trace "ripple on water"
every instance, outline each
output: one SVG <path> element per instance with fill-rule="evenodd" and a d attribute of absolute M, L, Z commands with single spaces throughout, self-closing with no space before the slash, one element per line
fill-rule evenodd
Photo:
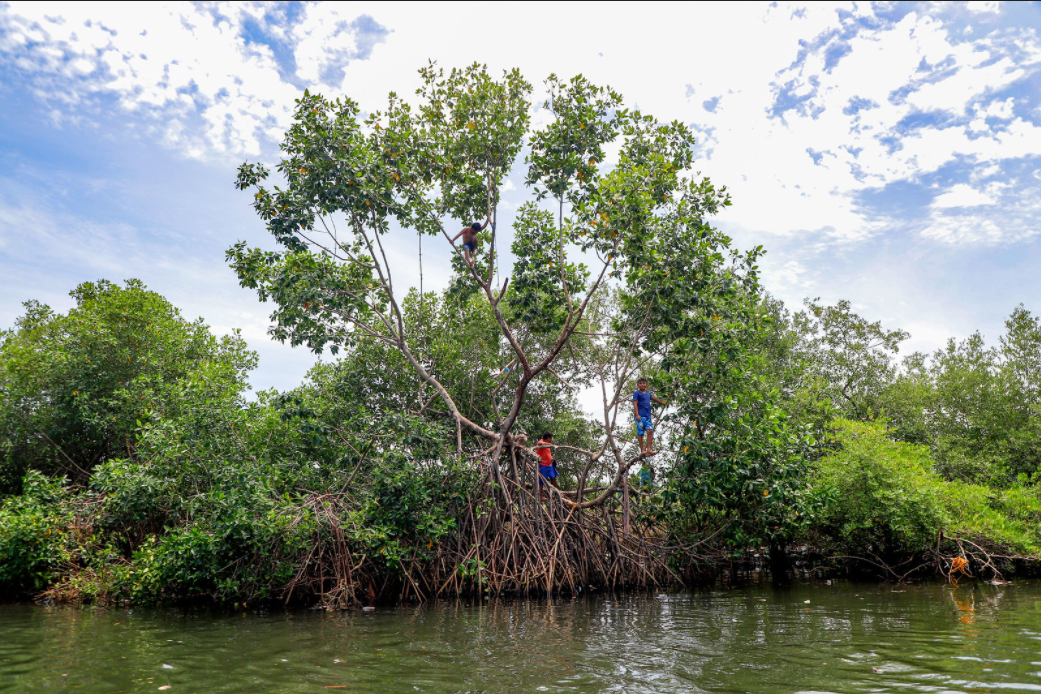
<path fill-rule="evenodd" d="M 0 691 L 25 692 L 65 690 L 83 692 L 153 691 L 186 692 L 311 692 L 340 687 L 352 692 L 416 691 L 707 692 L 848 692 L 1041 691 L 1037 639 L 1041 631 L 1041 583 L 1021 582 L 1014 587 L 921 585 L 895 594 L 889 586 L 853 586 L 835 581 L 773 591 L 758 586 L 707 592 L 553 601 L 505 601 L 478 605 L 455 603 L 345 613 L 305 612 L 250 614 L 190 610 L 0 607 Z"/>

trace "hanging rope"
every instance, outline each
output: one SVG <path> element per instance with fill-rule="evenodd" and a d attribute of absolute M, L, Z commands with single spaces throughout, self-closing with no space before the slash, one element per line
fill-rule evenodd
<path fill-rule="evenodd" d="M 500 285 L 499 267 L 501 263 L 497 249 L 497 242 L 498 238 L 497 233 L 497 198 L 493 207 L 492 222 L 493 246 L 494 257 L 495 257 L 496 286 Z"/>
<path fill-rule="evenodd" d="M 492 239 L 491 262 L 495 263 L 496 284 L 499 285 L 499 260 L 497 248 L 497 189 L 494 180 L 489 170 L 487 178 L 489 217 L 492 229 Z"/>
<path fill-rule="evenodd" d="M 424 352 L 427 350 L 426 340 L 425 307 L 425 299 L 423 291 L 423 273 L 422 250 L 422 232 L 417 229 L 419 264 L 419 272 L 420 324 L 421 337 L 423 341 Z"/>

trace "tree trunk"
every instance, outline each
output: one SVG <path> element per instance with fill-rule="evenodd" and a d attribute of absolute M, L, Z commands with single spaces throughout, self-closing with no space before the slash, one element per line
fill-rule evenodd
<path fill-rule="evenodd" d="M 628 479 L 623 479 L 623 526 L 622 530 L 623 536 L 628 536 L 630 533 L 630 499 Z"/>
<path fill-rule="evenodd" d="M 775 584 L 787 583 L 790 577 L 789 570 L 790 568 L 786 545 L 774 542 L 770 546 L 769 550 L 770 570 L 772 579 Z"/>

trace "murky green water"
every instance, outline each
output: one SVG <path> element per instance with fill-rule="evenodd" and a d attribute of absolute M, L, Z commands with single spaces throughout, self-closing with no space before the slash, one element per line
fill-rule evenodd
<path fill-rule="evenodd" d="M 342 613 L 219 614 L 206 611 L 0 606 L 0 691 L 156 692 L 207 694 L 218 692 L 480 692 L 532 691 L 591 692 L 899 692 L 1041 691 L 1041 582 L 1024 582 L 1002 587 L 964 583 L 960 587 L 851 585 L 799 584 L 787 590 L 756 587 L 696 593 L 541 602 L 523 601 L 476 605 L 451 604 Z"/>

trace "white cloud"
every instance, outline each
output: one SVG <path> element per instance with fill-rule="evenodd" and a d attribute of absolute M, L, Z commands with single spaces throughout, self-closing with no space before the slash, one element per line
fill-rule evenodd
<path fill-rule="evenodd" d="M 247 40 L 248 26 L 257 26 L 267 33 L 278 34 L 278 25 L 268 21 L 258 6 L 233 3 L 204 6 L 187 3 L 100 4 L 15 2 L 0 10 L 0 56 L 15 62 L 30 77 L 38 94 L 47 101 L 65 102 L 67 108 L 83 107 L 92 97 L 113 96 L 121 112 L 153 114 L 160 123 L 161 140 L 190 157 L 258 155 L 262 142 L 278 136 L 290 122 L 294 99 L 300 95 L 298 86 L 283 79 L 271 46 Z M 338 59 L 358 53 L 352 28 L 342 21 L 322 30 L 298 24 L 299 70 L 304 79 L 316 82 Z"/>
<path fill-rule="evenodd" d="M 120 128 L 223 171 L 244 158 L 271 159 L 291 116 L 293 101 L 306 86 L 334 97 L 345 93 L 368 110 L 381 108 L 391 89 L 409 100 L 419 82 L 415 71 L 433 58 L 446 67 L 486 62 L 493 73 L 517 66 L 539 91 L 547 74 L 583 75 L 622 91 L 629 104 L 664 119 L 687 122 L 700 134 L 698 171 L 729 187 L 736 203 L 720 220 L 744 245 L 751 237 L 771 249 L 763 264 L 767 287 L 795 300 L 806 294 L 837 298 L 918 296 L 912 278 L 920 267 L 912 253 L 1021 244 L 1041 234 L 1041 178 L 1028 158 L 1041 156 L 1041 113 L 1026 86 L 1041 66 L 1037 28 L 1004 22 L 1002 5 L 917 5 L 897 20 L 886 19 L 902 7 L 864 3 L 758 3 L 610 6 L 592 14 L 582 5 L 554 5 L 554 17 L 495 5 L 368 3 L 207 4 L 13 3 L 0 5 L 0 70 L 44 101 L 40 125 L 92 134 Z M 88 213 L 55 215 L 40 205 L 0 206 L 0 250 L 24 273 L 52 258 L 69 267 L 68 277 L 95 272 L 113 277 L 164 254 L 124 224 L 91 221 Z M 185 307 L 208 307 L 211 285 L 225 283 L 226 296 L 240 296 L 220 258 L 203 263 L 181 248 L 183 272 L 161 267 L 159 289 Z M 252 342 L 265 342 L 266 307 L 257 308 L 252 295 L 205 310 L 216 326 L 244 325 Z M 447 251 L 423 239 L 425 288 L 448 282 Z M 416 237 L 394 237 L 399 288 L 419 274 L 412 258 Z M 888 192 L 904 184 L 921 192 L 910 213 L 897 206 L 890 210 Z M 510 201 L 499 210 L 505 251 L 510 207 L 522 198 L 519 177 L 502 189 Z M 900 241 L 906 256 L 878 257 L 870 271 L 864 258 Z M 544 123 L 549 114 L 535 107 L 532 124 Z M 44 294 L 63 279 L 37 282 Z M 933 302 L 931 312 L 964 310 Z"/>
<path fill-rule="evenodd" d="M 995 202 L 990 196 L 965 184 L 956 184 L 951 189 L 935 198 L 930 205 L 935 208 L 973 207 L 983 205 L 991 205 Z"/>
<path fill-rule="evenodd" d="M 1014 98 L 1010 97 L 1004 100 L 994 100 L 984 108 L 977 107 L 977 113 L 989 117 L 1005 120 L 1013 119 L 1013 114 Z"/>
<path fill-rule="evenodd" d="M 963 184 L 956 185 L 949 191 L 937 197 L 930 209 L 930 216 L 921 233 L 924 238 L 950 246 L 999 245 L 1021 242 L 1041 236 L 1041 183 L 1027 179 L 1013 183 L 996 182 L 989 184 L 984 192 Z M 987 206 L 997 206 L 1001 211 L 1000 215 L 991 214 Z"/>
<path fill-rule="evenodd" d="M 976 13 L 995 13 L 999 11 L 1001 3 L 995 0 L 972 0 L 965 5 L 969 11 Z"/>
<path fill-rule="evenodd" d="M 700 122 L 712 129 L 711 166 L 702 167 L 730 184 L 738 201 L 733 215 L 742 225 L 784 233 L 805 230 L 830 230 L 831 236 L 853 240 L 873 235 L 871 221 L 856 204 L 857 192 L 923 176 L 963 156 L 982 160 L 1015 158 L 1041 152 L 1041 128 L 1020 119 L 1004 130 L 991 132 L 984 121 L 981 138 L 959 123 L 971 103 L 1026 76 L 1038 68 L 1038 41 L 1033 32 L 1006 38 L 992 36 L 972 43 L 955 39 L 941 20 L 911 13 L 894 25 L 858 31 L 845 43 L 837 38 L 807 52 L 805 59 L 778 73 L 773 83 L 779 99 L 793 102 L 782 114 L 783 123 L 762 118 L 762 111 L 772 105 L 750 88 L 721 102 L 715 113 L 703 115 Z M 1005 99 L 988 104 L 983 113 L 1009 119 L 1015 102 Z M 1013 41 L 1029 48 L 1017 63 L 1002 55 Z M 837 64 L 828 62 L 833 50 L 849 51 Z M 917 117 L 924 125 L 910 129 L 904 122 Z M 742 205 L 743 198 L 756 201 L 755 205 Z M 858 19 L 854 15 L 847 22 L 851 28 Z M 930 65 L 945 65 L 936 71 Z"/>
<path fill-rule="evenodd" d="M 44 99 L 67 102 L 66 110 L 76 111 L 95 94 L 114 94 L 122 111 L 155 114 L 161 141 L 191 157 L 253 157 L 279 139 L 289 121 L 293 100 L 304 85 L 348 94 L 367 109 L 378 109 L 391 89 L 408 98 L 417 84 L 415 70 L 433 57 L 446 67 L 486 61 L 494 71 L 517 65 L 538 86 L 544 75 L 581 73 L 621 89 L 630 102 L 663 118 L 690 121 L 703 136 L 705 160 L 697 168 L 730 187 L 737 203 L 728 216 L 745 227 L 784 234 L 819 230 L 835 241 L 870 238 L 880 229 L 856 198 L 860 192 L 931 173 L 960 156 L 987 162 L 1041 153 L 1041 128 L 1015 114 L 1016 100 L 988 96 L 1023 79 L 1041 66 L 1041 42 L 1028 30 L 996 30 L 967 41 L 933 11 L 909 13 L 895 24 L 871 18 L 872 7 L 863 3 L 705 6 L 650 8 L 630 17 L 608 12 L 591 17 L 578 7 L 562 7 L 554 24 L 524 13 L 509 14 L 510 29 L 489 42 L 468 40 L 505 21 L 500 7 L 366 4 L 367 18 L 354 6 L 306 4 L 294 18 L 266 5 L 137 5 L 12 3 L 0 16 L 0 52 L 32 71 Z M 691 45 L 690 27 L 734 27 L 741 39 L 727 31 L 702 31 Z M 688 59 L 693 48 L 727 70 L 704 69 L 703 62 Z M 653 34 L 656 50 L 629 49 Z M 701 102 L 722 95 L 710 113 Z M 577 35 L 569 27 L 579 22 L 588 29 Z M 1000 12 L 998 5 L 988 4 L 977 11 Z M 987 119 L 1006 123 L 994 131 Z"/>
<path fill-rule="evenodd" d="M 779 268 L 764 268 L 764 277 L 767 285 L 773 292 L 783 292 L 796 295 L 807 292 L 812 285 L 806 268 L 802 262 L 793 259 L 787 261 Z"/>

